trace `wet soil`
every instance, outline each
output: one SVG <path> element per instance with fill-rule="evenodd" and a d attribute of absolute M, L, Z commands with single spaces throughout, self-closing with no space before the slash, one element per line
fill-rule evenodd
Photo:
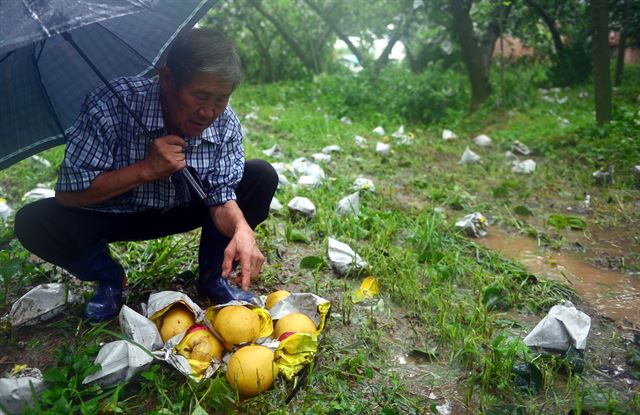
<path fill-rule="evenodd" d="M 487 237 L 477 239 L 481 244 L 499 252 L 506 257 L 518 260 L 533 274 L 569 284 L 577 293 L 601 315 L 620 323 L 631 324 L 640 328 L 640 278 L 624 274 L 615 270 L 596 267 L 588 258 L 589 252 L 585 249 L 580 252 L 565 250 L 551 250 L 538 245 L 533 238 L 506 232 L 495 226 L 490 228 Z"/>

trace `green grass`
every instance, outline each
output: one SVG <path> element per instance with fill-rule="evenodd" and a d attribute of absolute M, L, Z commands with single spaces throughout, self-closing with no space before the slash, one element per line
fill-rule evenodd
<path fill-rule="evenodd" d="M 566 104 L 549 103 L 536 96 L 520 97 L 509 110 L 486 107 L 474 115 L 460 118 L 454 110 L 448 121 L 429 125 L 404 124 L 414 137 L 412 146 L 395 146 L 389 159 L 374 153 L 376 137 L 370 132 L 379 122 L 389 133 L 399 127 L 401 118 L 391 110 L 354 118 L 352 126 L 341 123 L 335 106 L 325 106 L 341 97 L 323 100 L 317 84 L 293 84 L 258 87 L 244 86 L 234 96 L 232 105 L 241 116 L 255 111 L 259 120 L 245 121 L 247 157 L 264 157 L 261 152 L 277 143 L 285 150 L 285 162 L 320 151 L 326 145 L 339 144 L 342 148 L 324 168 L 329 180 L 317 189 L 282 187 L 275 196 L 285 205 L 294 196 L 307 196 L 317 205 L 317 217 L 308 220 L 277 211 L 258 230 L 261 246 L 269 261 L 256 288 L 262 293 L 292 287 L 315 293 L 332 301 L 332 315 L 304 388 L 287 404 L 287 398 L 294 385 L 281 380 L 266 395 L 239 401 L 221 374 L 200 383 L 190 382 L 170 367 L 157 364 L 128 384 L 104 389 L 79 385 L 78 379 L 89 372 L 100 342 L 114 339 L 79 322 L 68 342 L 78 345 L 74 350 L 62 349 L 49 372 L 50 390 L 38 403 L 46 413 L 95 413 L 96 408 L 108 406 L 113 412 L 163 414 L 233 413 L 306 414 L 369 413 L 373 414 L 430 413 L 448 397 L 475 413 L 500 414 L 580 412 L 629 414 L 640 410 L 639 395 L 599 382 L 588 355 L 585 369 L 579 370 L 572 358 L 544 355 L 529 350 L 521 340 L 534 323 L 561 299 L 576 299 L 569 287 L 531 275 L 522 265 L 506 259 L 461 234 L 453 225 L 457 218 L 479 209 L 498 223 L 537 238 L 543 243 L 559 247 L 558 233 L 570 220 L 551 209 L 543 202 L 551 197 L 576 203 L 588 192 L 594 195 L 594 222 L 631 226 L 638 223 L 638 212 L 631 209 L 637 196 L 632 177 L 623 171 L 638 159 L 640 150 L 627 141 L 640 115 L 629 112 L 638 93 L 638 68 L 627 69 L 625 86 L 616 92 L 616 122 L 604 129 L 594 126 L 589 100 L 575 99 L 584 88 L 560 91 L 570 99 Z M 192 276 L 196 269 L 197 236 L 196 232 L 142 243 L 115 244 L 114 253 L 129 266 L 129 284 L 141 293 L 169 288 L 175 276 Z M 330 236 L 349 244 L 370 264 L 369 273 L 380 281 L 380 296 L 362 305 L 352 303 L 350 294 L 361 283 L 359 278 L 336 276 L 325 262 L 316 272 L 298 266 L 305 256 L 326 257 L 326 239 Z M 8 230 L 4 230 L 0 258 L 3 298 L 0 313 L 8 312 L 9 302 L 37 281 L 56 278 L 54 270 L 32 262 Z M 2 194 L 14 208 L 21 206 L 23 193 L 40 182 L 53 182 L 62 153 L 60 148 L 42 154 L 55 165 L 49 170 L 28 159 L 0 173 Z M 501 156 L 515 138 L 533 148 L 539 167 L 533 176 L 514 175 Z M 376 193 L 361 192 L 361 213 L 355 217 L 336 215 L 335 204 L 350 192 L 354 178 L 361 176 L 374 179 Z M 467 167 L 455 164 L 470 138 L 484 132 L 494 139 L 493 149 L 476 149 L 484 161 Z M 411 380 L 398 371 L 397 355 L 417 350 L 429 372 L 423 378 Z M 603 160 L 620 166 L 620 181 L 595 189 L 590 174 Z M 461 138 L 445 143 L 439 136 L 442 127 L 453 129 Z M 357 148 L 353 138 L 356 134 L 369 138 L 367 149 Z M 513 213 L 525 207 L 533 215 L 525 217 Z M 135 294 L 127 300 L 135 304 L 147 300 Z M 558 117 L 571 120 L 564 129 Z"/>

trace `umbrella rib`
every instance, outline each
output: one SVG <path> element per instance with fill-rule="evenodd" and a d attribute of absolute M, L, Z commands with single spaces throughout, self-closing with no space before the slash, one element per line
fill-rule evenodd
<path fill-rule="evenodd" d="M 26 4 L 25 0 L 21 0 L 21 2 L 25 8 L 46 35 L 48 37 L 52 36 L 50 32 L 42 22 L 40 18 L 35 11 L 34 11 Z"/>
<path fill-rule="evenodd" d="M 157 71 L 158 69 L 153 62 L 150 61 L 144 56 L 135 49 L 128 43 L 122 39 L 115 33 L 110 29 L 99 22 L 94 24 L 95 25 L 99 26 L 104 30 L 112 35 L 116 39 L 127 49 L 149 65 L 149 67 L 138 74 L 138 76 L 143 76 L 147 74 L 152 68 Z"/>
<path fill-rule="evenodd" d="M 31 56 L 34 62 L 34 67 L 37 73 L 38 84 L 41 90 L 45 100 L 47 107 L 48 111 L 54 120 L 60 131 L 60 134 L 64 135 L 65 130 L 60 122 L 59 118 L 51 101 L 49 95 L 45 86 L 42 79 L 42 75 L 39 68 L 38 64 L 39 56 L 37 58 L 32 52 Z M 44 44 L 40 51 L 40 55 L 44 48 Z M 35 46 L 33 50 L 35 54 Z"/>

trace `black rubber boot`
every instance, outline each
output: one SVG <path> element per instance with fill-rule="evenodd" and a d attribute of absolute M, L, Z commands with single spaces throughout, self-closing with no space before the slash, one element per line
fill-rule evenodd
<path fill-rule="evenodd" d="M 199 276 L 197 282 L 197 288 L 200 295 L 209 299 L 215 304 L 223 304 L 233 300 L 240 301 L 244 301 L 256 304 L 260 304 L 259 299 L 253 294 L 243 290 L 235 286 L 226 278 L 222 276 L 222 265 L 224 257 L 224 251 L 230 240 L 218 232 L 210 220 L 209 223 L 205 224 L 202 229 L 199 256 Z"/>
<path fill-rule="evenodd" d="M 122 299 L 123 289 L 125 285 L 125 276 L 123 268 L 109 255 L 108 248 L 106 243 L 101 243 L 86 255 L 63 267 L 80 279 L 87 281 L 97 281 L 97 286 L 94 295 L 85 305 L 84 317 L 90 321 L 96 323 L 111 319 L 118 314 L 122 305 Z"/>

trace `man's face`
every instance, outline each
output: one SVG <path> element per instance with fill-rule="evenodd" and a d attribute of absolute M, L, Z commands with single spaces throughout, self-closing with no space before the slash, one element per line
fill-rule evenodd
<path fill-rule="evenodd" d="M 162 102 L 166 126 L 169 133 L 184 136 L 198 136 L 223 112 L 228 104 L 233 88 L 231 84 L 214 75 L 202 72 L 196 73 L 189 81 L 178 88 L 168 69 L 164 67 L 160 77 L 162 93 Z"/>

